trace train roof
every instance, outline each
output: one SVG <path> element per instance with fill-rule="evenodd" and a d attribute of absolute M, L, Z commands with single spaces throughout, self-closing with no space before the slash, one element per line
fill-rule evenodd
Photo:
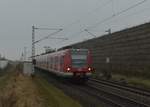
<path fill-rule="evenodd" d="M 78 50 L 82 51 L 80 50 L 87 51 L 89 49 L 80 49 L 68 48 L 69 49 L 59 50 L 54 52 L 48 53 L 43 53 L 40 55 L 35 56 L 35 57 L 42 56 L 50 55 L 59 54 L 63 54 L 67 52 L 69 50 L 77 51 L 75 50 L 79 51 Z"/>

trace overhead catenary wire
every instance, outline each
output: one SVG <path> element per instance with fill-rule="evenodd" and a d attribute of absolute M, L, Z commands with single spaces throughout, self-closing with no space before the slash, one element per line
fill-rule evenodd
<path fill-rule="evenodd" d="M 145 8 L 139 11 L 137 11 L 133 13 L 129 14 L 129 16 L 133 16 L 138 14 L 142 14 L 142 13 L 150 10 L 150 7 L 146 8 Z"/>
<path fill-rule="evenodd" d="M 92 26 L 85 28 L 83 29 L 85 30 L 81 29 L 82 30 L 76 33 L 69 37 L 73 37 L 76 36 L 74 37 L 81 36 L 79 35 L 85 31 L 86 28 L 86 30 L 93 29 L 100 25 L 101 24 L 102 24 L 107 21 L 113 19 L 113 18 L 118 16 L 136 7 L 146 2 L 148 0 L 145 0 L 141 1 L 123 10 L 119 12 L 115 13 L 115 10 L 112 15 L 104 19 L 97 23 Z M 113 8 L 114 8 L 114 7 L 113 6 Z M 78 35 L 77 36 L 77 34 L 78 34 Z M 64 40 L 63 39 L 63 41 L 64 41 Z"/>
<path fill-rule="evenodd" d="M 94 13 L 100 9 L 101 9 L 112 2 L 112 0 L 107 0 L 107 1 L 103 3 L 99 6 L 93 10 L 84 14 L 83 17 L 82 17 L 71 23 L 63 27 L 63 31 L 65 31 L 67 29 L 72 28 L 70 27 L 81 22 L 82 19 L 85 19 L 85 17 L 88 18 L 86 16 L 88 15 L 89 17 L 89 15 Z M 71 36 L 72 37 L 77 34 L 80 33 L 84 32 L 85 31 L 81 31 L 77 32 L 74 32 L 76 33 Z M 64 41 L 63 39 L 62 42 Z"/>
<path fill-rule="evenodd" d="M 89 17 L 89 15 L 94 13 L 100 9 L 101 9 L 112 2 L 112 0 L 109 0 L 107 1 L 96 8 L 90 12 L 87 12 L 84 16 L 84 18 L 87 14 Z M 63 27 L 63 31 L 65 31 L 67 29 L 72 27 L 70 26 L 72 26 L 81 22 L 82 19 L 78 18 L 80 19 L 78 19 L 75 21 Z M 80 35 L 81 33 L 86 32 L 84 30 L 82 31 L 76 32 L 72 35 L 68 37 L 72 37 L 77 35 Z M 58 43 L 66 41 L 64 40 L 62 40 Z M 82 16 L 82 18 L 83 18 L 83 17 Z"/>
<path fill-rule="evenodd" d="M 97 38 L 97 36 L 86 29 L 83 30 L 85 31 L 89 34 L 95 38 L 96 36 Z"/>
<path fill-rule="evenodd" d="M 78 36 L 85 31 L 81 31 L 77 32 L 70 36 L 72 37 L 78 35 Z M 66 41 L 64 40 L 60 41 L 62 42 Z M 68 38 L 68 40 L 69 40 L 69 39 Z"/>
<path fill-rule="evenodd" d="M 34 42 L 35 43 L 37 43 L 41 41 L 49 38 L 53 35 L 57 34 L 58 32 L 62 31 L 62 29 L 58 29 L 58 30 L 52 33 L 47 36 L 40 39 Z"/>
<path fill-rule="evenodd" d="M 70 37 L 70 38 L 80 36 L 80 34 L 82 34 L 85 30 L 86 29 L 86 30 L 93 29 L 95 28 L 101 24 L 102 24 L 107 21 L 108 21 L 124 13 L 128 12 L 128 11 L 133 9 L 134 8 L 135 8 L 144 3 L 149 0 L 144 0 L 137 3 L 119 12 L 116 12 L 115 14 L 114 0 L 112 2 L 112 10 L 113 14 L 110 16 L 104 19 L 97 23 L 92 26 L 90 26 L 86 28 L 84 28 L 84 30 L 82 29 L 78 32 L 74 34 L 71 36 Z M 63 39 L 62 43 L 64 41 Z M 79 20 L 78 19 L 78 21 L 79 21 Z"/>
<path fill-rule="evenodd" d="M 47 30 L 51 31 L 49 30 L 53 31 L 51 30 L 56 31 L 62 31 L 64 29 L 60 28 L 41 28 L 35 27 L 34 29 L 39 31 L 42 30 L 42 31 L 46 30 L 49 31 Z"/>
<path fill-rule="evenodd" d="M 82 17 L 67 25 L 63 27 L 63 29 L 67 29 L 76 24 L 80 23 L 82 19 L 83 18 L 84 18 L 88 15 L 89 17 L 89 15 L 94 13 L 100 9 L 104 7 L 113 1 L 111 0 L 109 0 L 99 6 L 93 10 L 84 14 L 83 17 Z"/>
<path fill-rule="evenodd" d="M 101 24 L 102 24 L 107 21 L 114 18 L 115 17 L 116 17 L 134 8 L 146 2 L 148 0 L 145 0 L 141 1 L 123 10 L 114 14 L 113 14 L 110 16 L 104 19 L 97 23 L 92 26 L 85 28 L 87 29 L 91 29 L 95 28 Z"/>

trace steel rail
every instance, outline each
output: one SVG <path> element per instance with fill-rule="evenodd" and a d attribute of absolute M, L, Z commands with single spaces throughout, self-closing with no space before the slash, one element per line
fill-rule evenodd
<path fill-rule="evenodd" d="M 69 86 L 75 88 L 73 89 L 77 89 L 83 92 L 88 94 L 89 95 L 94 97 L 100 100 L 105 103 L 110 105 L 114 107 L 125 107 L 125 106 L 119 103 L 117 102 L 119 101 L 114 101 L 114 100 L 105 96 L 101 95 L 101 93 L 96 93 L 95 90 L 95 88 L 93 88 L 94 90 L 91 90 L 91 87 L 90 87 L 87 85 L 83 87 L 77 85 L 69 84 Z"/>
<path fill-rule="evenodd" d="M 90 79 L 90 81 L 92 81 L 102 84 L 107 85 L 118 88 L 124 90 L 132 92 L 136 94 L 138 94 L 143 96 L 150 97 L 150 91 L 149 91 L 142 89 L 134 87 L 133 87 L 127 85 L 123 85 L 115 82 L 104 80 L 102 80 L 98 79 L 100 80 L 96 79 Z"/>
<path fill-rule="evenodd" d="M 108 84 L 101 82 L 96 81 L 96 82 L 90 79 L 90 81 L 88 83 L 89 86 L 101 91 L 103 91 L 107 93 L 111 94 L 115 96 L 117 96 L 125 100 L 127 100 L 134 103 L 138 105 L 140 105 L 140 107 L 149 107 L 150 105 L 143 102 L 137 101 L 137 100 L 132 98 L 128 96 L 124 96 L 120 94 L 120 96 L 118 93 L 114 93 L 118 91 L 118 92 L 122 93 L 120 92 L 124 91 L 124 89 L 127 89 L 125 88 L 121 88 L 115 85 Z M 116 91 L 114 91 L 114 88 L 115 88 Z M 125 92 L 126 91 L 128 90 L 125 90 Z M 132 92 L 133 94 L 133 89 Z M 111 90 L 112 88 L 113 90 Z M 135 95 L 135 92 L 134 93 Z"/>

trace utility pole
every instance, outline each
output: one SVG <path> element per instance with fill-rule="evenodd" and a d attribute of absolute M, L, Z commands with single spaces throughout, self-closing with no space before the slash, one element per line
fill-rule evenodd
<path fill-rule="evenodd" d="M 34 63 L 33 63 L 35 60 L 35 42 L 34 44 L 35 40 L 35 28 L 33 24 L 32 29 L 32 75 L 34 72 Z"/>
<path fill-rule="evenodd" d="M 107 69 L 105 76 L 108 78 L 106 79 L 110 79 L 112 76 L 112 62 L 111 64 L 112 60 L 111 62 L 112 58 L 112 49 L 114 48 L 110 48 L 110 52 L 109 50 L 108 55 L 106 58 L 106 63 L 108 67 L 108 71 Z M 112 41 L 111 40 L 111 28 L 105 31 L 106 32 L 108 33 L 108 42 Z"/>
<path fill-rule="evenodd" d="M 36 62 L 35 55 L 35 44 L 39 42 L 49 38 L 50 36 L 54 35 L 63 30 L 64 29 L 60 29 L 46 28 L 38 28 L 33 25 L 32 28 L 32 76 L 34 73 L 34 67 Z M 56 30 L 56 32 L 51 33 L 51 34 L 36 41 L 35 40 L 35 30 Z M 60 39 L 67 40 L 67 38 L 53 38 L 55 37 L 51 38 L 52 39 Z"/>

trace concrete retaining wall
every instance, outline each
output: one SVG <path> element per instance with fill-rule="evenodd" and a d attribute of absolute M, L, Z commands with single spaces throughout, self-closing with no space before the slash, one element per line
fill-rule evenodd
<path fill-rule="evenodd" d="M 93 39 L 83 42 L 71 45 L 72 47 L 77 48 L 87 48 L 91 49 L 93 57 L 93 65 L 96 70 L 97 73 L 104 72 L 108 72 L 110 71 L 116 73 L 122 73 L 128 75 L 141 75 L 150 76 L 150 23 L 148 23 L 128 29 L 121 31 L 113 33 L 110 35 L 105 35 L 101 37 Z M 108 61 L 108 60 L 110 60 L 109 64 Z"/>
<path fill-rule="evenodd" d="M 7 60 L 0 60 L 0 69 L 4 69 L 6 66 L 7 68 L 8 62 Z"/>
<path fill-rule="evenodd" d="M 23 72 L 25 75 L 29 75 L 29 77 L 32 73 L 32 63 L 30 62 L 23 62 Z"/>

